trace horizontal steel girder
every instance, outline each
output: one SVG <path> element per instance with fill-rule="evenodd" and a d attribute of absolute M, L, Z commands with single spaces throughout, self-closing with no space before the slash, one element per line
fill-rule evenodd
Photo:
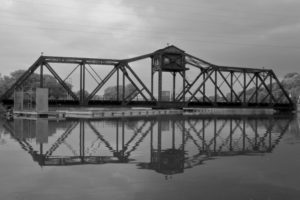
<path fill-rule="evenodd" d="M 41 58 L 45 61 L 43 62 L 52 63 L 59 63 L 76 64 L 82 64 L 99 65 L 115 65 L 119 63 L 120 61 L 121 60 L 111 59 L 105 59 L 91 58 L 87 58 L 69 57 L 64 57 L 46 56 L 42 56 Z"/>

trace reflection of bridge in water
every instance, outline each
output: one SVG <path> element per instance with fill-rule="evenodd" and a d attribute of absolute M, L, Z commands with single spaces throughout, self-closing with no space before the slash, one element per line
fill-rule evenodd
<path fill-rule="evenodd" d="M 142 169 L 150 169 L 167 175 L 181 173 L 187 168 L 190 168 L 201 164 L 205 161 L 220 156 L 255 155 L 259 155 L 272 152 L 290 125 L 291 119 L 284 117 L 268 117 L 258 118 L 253 116 L 251 117 L 234 117 L 230 118 L 218 117 L 178 117 L 164 118 L 160 117 L 139 119 L 116 119 L 108 121 L 94 121 L 82 120 L 57 122 L 40 119 L 36 121 L 30 120 L 15 120 L 4 124 L 4 127 L 21 146 L 21 147 L 31 155 L 34 161 L 38 162 L 42 166 L 57 166 L 72 165 L 118 163 L 131 163 L 135 164 Z M 70 152 L 58 150 L 63 146 Z M 139 156 L 141 152 L 145 155 L 142 159 Z M 150 153 L 150 158 L 145 159 Z"/>

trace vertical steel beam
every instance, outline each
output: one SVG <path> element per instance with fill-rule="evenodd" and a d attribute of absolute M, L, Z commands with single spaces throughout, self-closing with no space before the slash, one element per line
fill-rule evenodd
<path fill-rule="evenodd" d="M 153 71 L 153 67 L 152 65 L 151 72 L 151 92 L 154 97 L 153 93 L 154 91 L 154 85 L 153 87 L 154 81 L 154 73 L 156 72 Z M 153 99 L 152 100 L 153 102 Z"/>
<path fill-rule="evenodd" d="M 82 84 L 82 104 L 84 104 L 85 103 L 85 81 L 86 83 L 85 78 L 85 64 L 83 64 L 82 67 L 82 81 L 83 79 Z M 86 102 L 86 104 L 87 103 L 89 102 Z"/>
<path fill-rule="evenodd" d="M 81 63 L 80 65 L 80 72 L 79 77 L 80 75 L 79 79 L 80 77 L 80 83 L 79 92 L 79 96 L 80 104 L 82 104 L 82 99 L 83 101 L 82 96 L 82 81 L 83 83 L 82 76 L 82 71 L 83 67 Z"/>
<path fill-rule="evenodd" d="M 80 92 L 79 90 L 80 95 L 79 93 L 80 99 L 79 97 L 80 101 L 80 105 L 83 105 L 85 102 L 85 65 L 83 62 L 80 66 Z"/>
<path fill-rule="evenodd" d="M 206 125 L 205 124 L 205 119 L 202 119 L 202 150 L 205 151 L 206 150 L 207 151 L 209 150 L 204 147 L 206 147 L 205 134 Z"/>
<path fill-rule="evenodd" d="M 124 156 L 125 152 L 125 147 L 124 149 L 125 145 L 125 126 L 124 119 L 122 119 L 122 156 Z"/>
<path fill-rule="evenodd" d="M 270 80 L 269 88 L 270 86 L 270 91 L 272 94 L 273 91 L 272 82 L 273 80 L 272 79 L 272 75 L 271 73 L 269 78 Z M 273 100 L 272 102 L 272 98 L 270 94 L 269 103 L 272 104 Z M 275 99 L 274 100 L 275 102 Z"/>
<path fill-rule="evenodd" d="M 230 134 L 230 139 L 229 143 L 230 141 L 229 148 L 231 152 L 233 149 L 232 142 L 233 136 L 233 132 L 232 119 L 230 119 L 230 130 L 229 128 Z"/>
<path fill-rule="evenodd" d="M 217 121 L 215 117 L 214 119 L 214 139 L 213 137 L 214 149 L 213 147 L 214 151 L 213 149 L 214 153 L 216 153 L 216 144 L 217 130 Z"/>
<path fill-rule="evenodd" d="M 245 85 L 247 85 L 246 80 L 246 72 L 247 71 L 243 70 L 243 80 L 244 78 L 243 85 L 243 91 L 244 95 L 243 96 L 243 101 L 245 105 L 246 103 L 246 90 L 247 86 Z"/>
<path fill-rule="evenodd" d="M 215 93 L 214 101 L 215 105 L 217 102 L 217 94 L 218 96 L 217 91 L 218 87 L 217 89 L 218 85 L 217 70 L 216 68 L 215 70 L 215 82 L 214 87 L 215 85 L 214 90 L 214 95 Z"/>
<path fill-rule="evenodd" d="M 40 66 L 40 88 L 43 88 L 44 87 L 44 83 L 43 72 L 43 62 Z"/>
<path fill-rule="evenodd" d="M 183 74 L 183 102 L 187 101 L 185 100 L 186 94 L 186 84 L 185 86 L 186 78 L 186 72 L 184 69 Z"/>
<path fill-rule="evenodd" d="M 255 118 L 255 140 L 254 144 L 255 142 L 254 146 L 255 145 L 255 150 L 259 150 L 257 149 L 256 148 L 258 148 L 258 125 L 257 118 Z"/>
<path fill-rule="evenodd" d="M 206 77 L 206 70 L 205 72 L 203 68 L 202 70 L 204 71 L 203 74 L 203 89 L 202 87 L 203 91 L 203 95 L 202 99 L 203 97 L 203 102 L 205 102 L 206 92 L 206 83 L 205 85 Z"/>
<path fill-rule="evenodd" d="M 81 141 L 79 141 L 80 145 L 79 143 L 80 147 L 80 156 L 82 164 L 84 162 L 85 150 L 85 143 L 84 145 L 85 141 L 84 142 L 85 138 L 85 132 L 84 121 L 82 120 L 80 120 L 80 133 L 79 138 L 80 136 L 79 140 Z"/>
<path fill-rule="evenodd" d="M 117 101 L 119 101 L 119 67 L 117 70 Z"/>
<path fill-rule="evenodd" d="M 185 137 L 186 133 L 185 124 L 185 119 L 183 119 L 182 122 L 182 128 L 183 126 L 182 135 L 182 150 L 184 153 L 185 149 Z"/>
<path fill-rule="evenodd" d="M 233 73 L 235 72 L 231 71 L 230 72 L 230 101 L 233 102 L 233 91 L 234 89 L 233 86 L 234 88 L 233 83 Z"/>
<path fill-rule="evenodd" d="M 242 129 L 243 133 L 243 153 L 245 150 L 245 146 L 246 132 L 246 120 L 247 119 L 243 118 L 243 131 Z"/>
<path fill-rule="evenodd" d="M 258 73 L 255 73 L 256 80 L 255 83 L 255 103 L 258 104 L 258 88 L 259 90 L 258 86 L 259 88 L 258 83 Z"/>
<path fill-rule="evenodd" d="M 117 120 L 116 125 L 116 151 L 119 152 L 119 120 Z"/>
<path fill-rule="evenodd" d="M 176 85 L 176 72 L 173 72 L 173 102 L 175 102 L 175 97 L 176 99 L 175 95 Z"/>
<path fill-rule="evenodd" d="M 122 73 L 122 101 L 124 104 L 125 100 L 125 75 L 126 74 Z"/>
<path fill-rule="evenodd" d="M 269 146 L 268 148 L 271 152 L 272 150 L 272 131 L 270 131 L 269 134 Z"/>
<path fill-rule="evenodd" d="M 154 93 L 154 76 L 156 71 L 156 67 L 155 69 L 153 61 L 152 59 L 151 70 L 151 92 L 153 96 L 155 96 Z M 159 59 L 160 60 L 161 60 L 160 56 Z M 153 98 L 152 101 L 154 100 Z"/>
<path fill-rule="evenodd" d="M 43 143 L 41 141 L 40 146 L 40 153 L 39 151 L 40 155 L 43 155 Z"/>
<path fill-rule="evenodd" d="M 151 126 L 150 133 L 150 148 L 151 152 L 150 150 L 150 156 L 151 162 L 152 164 L 153 158 L 153 126 Z"/>
<path fill-rule="evenodd" d="M 158 102 L 161 102 L 162 100 L 162 93 L 161 95 L 162 91 L 162 69 L 160 68 L 158 72 L 159 73 L 158 76 Z"/>

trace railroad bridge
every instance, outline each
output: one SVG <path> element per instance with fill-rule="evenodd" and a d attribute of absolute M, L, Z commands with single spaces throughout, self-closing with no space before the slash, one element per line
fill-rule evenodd
<path fill-rule="evenodd" d="M 16 89 L 22 88 L 22 84 L 35 72 L 40 73 L 39 83 L 39 87 L 45 87 L 44 81 L 45 69 L 53 75 L 59 84 L 63 87 L 70 98 L 68 99 L 49 99 L 49 105 L 92 106 L 139 106 L 157 108 L 181 108 L 188 107 L 211 108 L 271 108 L 282 111 L 294 111 L 295 105 L 272 70 L 266 69 L 224 66 L 216 65 L 191 55 L 173 45 L 151 53 L 127 59 L 110 59 L 90 58 L 68 57 L 40 56 L 18 80 L 0 97 L 0 101 L 5 104 L 13 104 L 12 95 Z M 150 63 L 147 69 L 149 71 L 150 81 L 144 81 L 144 78 L 133 69 L 132 64 L 142 61 L 147 59 Z M 96 98 L 107 86 L 107 82 L 115 81 L 116 94 L 114 99 L 102 99 Z M 75 93 L 67 82 L 68 79 L 75 71 L 79 72 L 79 94 Z M 71 72 L 64 78 L 55 69 L 56 64 L 68 64 L 72 66 Z M 165 100 L 163 86 L 166 81 L 164 78 L 166 74 L 170 77 L 166 83 L 172 87 L 169 91 L 171 98 Z M 125 89 L 125 81 L 135 87 L 132 93 L 126 94 Z M 103 74 L 98 72 L 101 68 L 111 66 L 111 71 L 103 76 Z M 87 82 L 87 78 L 94 79 L 96 83 L 96 87 L 91 89 Z M 88 86 L 91 90 L 89 93 L 85 92 Z"/>

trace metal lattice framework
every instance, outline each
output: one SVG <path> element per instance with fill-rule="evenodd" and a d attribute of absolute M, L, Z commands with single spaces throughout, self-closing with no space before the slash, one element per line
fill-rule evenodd
<path fill-rule="evenodd" d="M 36 162 L 43 166 L 53 166 L 95 164 L 118 163 L 132 163 L 143 169 L 151 169 L 163 174 L 182 173 L 184 169 L 191 168 L 202 164 L 206 161 L 219 157 L 245 155 L 260 155 L 272 152 L 288 129 L 292 125 L 298 126 L 298 124 L 292 124 L 292 118 L 288 117 L 267 117 L 259 118 L 251 116 L 225 118 L 224 116 L 206 118 L 196 117 L 161 119 L 163 118 L 151 118 L 140 120 L 136 127 L 131 130 L 126 129 L 126 120 L 122 119 L 116 119 L 112 121 L 115 126 L 114 140 L 109 139 L 112 134 L 111 130 L 106 132 L 98 130 L 97 121 L 89 121 L 85 120 L 73 121 L 69 121 L 65 130 L 54 142 L 49 145 L 39 144 L 40 148 L 33 147 L 31 141 L 22 134 L 17 132 L 21 130 L 9 122 L 5 122 L 4 127 L 21 146 L 24 150 L 30 154 Z M 138 150 L 141 145 L 150 142 L 150 163 L 139 162 L 130 158 L 134 152 Z M 96 138 L 103 145 L 98 146 L 88 145 L 92 142 L 87 142 L 85 138 L 89 135 L 95 134 Z M 74 155 L 60 155 L 61 151 L 57 151 L 62 145 L 66 145 Z M 165 123 L 172 125 L 166 137 L 162 137 L 163 125 Z M 74 141 L 69 144 L 66 142 L 71 135 L 79 136 L 79 143 Z M 163 145 L 163 140 L 168 140 L 173 142 L 167 146 Z M 103 154 L 103 150 L 109 150 L 110 154 L 105 156 Z M 171 169 L 166 165 L 166 161 L 170 162 Z M 72 149 L 71 145 L 80 146 Z M 87 151 L 93 148 L 92 154 Z M 73 150 L 77 148 L 77 152 Z M 92 131 L 85 131 L 88 129 Z"/>
<path fill-rule="evenodd" d="M 294 104 L 288 94 L 284 89 L 273 71 L 269 69 L 261 69 L 223 66 L 215 65 L 186 53 L 174 46 L 169 46 L 152 53 L 128 59 L 119 60 L 113 59 L 80 58 L 70 57 L 62 57 L 40 56 L 36 62 L 1 96 L 0 100 L 5 103 L 9 102 L 9 98 L 16 88 L 20 87 L 37 69 L 40 69 L 40 87 L 44 87 L 43 70 L 45 67 L 51 73 L 72 98 L 72 100 L 52 100 L 49 104 L 61 104 L 93 106 L 102 106 L 106 105 L 115 106 L 142 106 L 168 108 L 198 107 L 255 108 L 273 108 L 279 110 L 294 110 Z M 141 77 L 132 69 L 131 64 L 146 59 L 151 59 L 151 83 L 143 82 Z M 106 86 L 104 85 L 115 76 L 116 78 L 117 94 L 115 99 L 107 100 L 97 100 L 93 97 Z M 163 73 L 168 73 L 172 75 L 173 79 L 172 100 L 166 102 L 162 96 L 162 91 Z M 75 70 L 80 70 L 80 94 L 76 95 L 68 85 L 66 81 Z M 76 65 L 66 78 L 62 78 L 52 67 L 57 63 Z M 97 86 L 87 95 L 85 93 L 86 87 L 86 73 L 97 82 Z M 103 78 L 93 69 L 104 65 L 109 65 L 113 67 L 111 71 Z M 125 95 L 125 80 L 130 82 L 134 86 L 135 90 L 133 93 Z M 154 74 L 157 74 L 157 95 L 155 95 L 154 80 Z M 182 91 L 176 92 L 176 85 L 178 82 L 178 76 L 181 80 L 180 87 Z M 188 77 L 187 70 L 194 68 L 193 77 Z M 138 101 L 135 98 L 138 94 L 143 99 Z M 119 88 L 122 88 L 122 96 L 120 93 Z M 213 92 L 210 96 L 208 91 Z"/>

